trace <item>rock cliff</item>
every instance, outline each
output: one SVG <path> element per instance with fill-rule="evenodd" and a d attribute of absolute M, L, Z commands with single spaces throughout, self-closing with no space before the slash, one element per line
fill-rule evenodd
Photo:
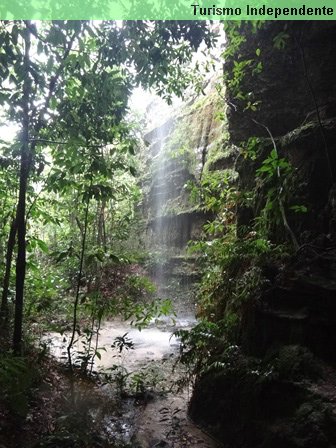
<path fill-rule="evenodd" d="M 335 373 L 332 367 L 336 360 L 336 237 L 335 229 L 336 116 L 336 24 L 327 22 L 267 22 L 261 25 L 249 23 L 243 24 L 228 36 L 228 45 L 234 45 L 240 35 L 244 40 L 235 52 L 228 56 L 224 66 L 227 89 L 227 117 L 230 142 L 242 149 L 236 165 L 239 175 L 239 191 L 254 191 L 254 204 L 239 204 L 237 210 L 238 238 L 248 238 L 262 209 L 267 205 L 265 186 L 258 183 L 257 169 L 275 149 L 277 160 L 289 161 L 293 171 L 293 184 L 284 186 L 292 192 L 286 204 L 287 229 L 282 219 L 275 220 L 269 228 L 270 239 L 277 244 L 290 243 L 295 247 L 290 256 L 280 264 L 268 259 L 263 268 L 267 281 L 264 290 L 243 307 L 238 347 L 234 346 L 218 356 L 220 367 L 198 377 L 190 406 L 191 416 L 200 423 L 208 426 L 214 434 L 231 447 L 316 447 L 334 447 L 336 443 Z M 305 213 L 295 213 L 295 205 L 301 206 Z"/>

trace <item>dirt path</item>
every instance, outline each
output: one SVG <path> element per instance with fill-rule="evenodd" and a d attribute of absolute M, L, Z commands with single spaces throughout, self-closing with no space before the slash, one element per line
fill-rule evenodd
<path fill-rule="evenodd" d="M 177 396 L 164 398 L 150 403 L 143 407 L 135 423 L 135 441 L 143 448 L 162 447 L 171 448 L 185 448 L 189 447 L 210 448 L 218 447 L 218 444 L 209 436 L 196 427 L 194 423 L 187 417 L 187 409 L 188 399 L 187 394 L 182 394 Z"/>

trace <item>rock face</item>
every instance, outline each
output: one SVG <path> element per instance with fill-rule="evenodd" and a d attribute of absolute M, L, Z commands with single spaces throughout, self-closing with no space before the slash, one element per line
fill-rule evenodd
<path fill-rule="evenodd" d="M 263 357 L 271 347 L 292 344 L 299 344 L 308 348 L 316 355 L 330 362 L 335 362 L 336 358 L 335 350 L 336 340 L 336 249 L 329 246 L 328 251 L 322 246 L 315 245 L 313 249 L 309 246 L 303 247 L 278 277 L 274 285 L 263 293 L 258 306 L 253 305 L 245 317 L 245 330 L 243 336 L 243 342 L 246 352 Z"/>
<path fill-rule="evenodd" d="M 231 371 L 205 375 L 197 382 L 190 406 L 190 413 L 199 423 L 204 424 L 228 447 L 285 448 L 326 448 L 335 446 L 336 437 L 335 426 L 335 414 L 332 404 L 332 392 L 325 394 L 326 384 L 322 383 L 314 387 L 307 382 L 300 381 L 298 377 L 287 378 L 264 374 L 257 372 L 245 357 L 239 360 L 239 354 Z M 293 365 L 295 358 L 299 364 L 300 357 L 305 355 L 295 346 L 290 346 L 278 358 L 288 366 Z M 330 378 L 332 383 L 328 385 L 330 391 L 334 390 L 336 383 Z"/>
<path fill-rule="evenodd" d="M 229 57 L 225 65 L 228 74 L 237 73 L 239 61 L 249 61 L 239 89 L 258 107 L 247 107 L 228 75 L 228 126 L 231 142 L 240 147 L 253 136 L 262 140 L 262 152 L 253 160 L 240 157 L 237 163 L 241 190 L 254 190 L 259 208 L 241 207 L 237 210 L 239 226 L 245 226 L 245 236 L 251 230 L 253 221 L 265 204 L 265 192 L 256 185 L 255 174 L 256 168 L 269 155 L 275 144 L 280 157 L 288 158 L 295 170 L 295 199 L 307 207 L 307 213 L 299 216 L 288 210 L 288 222 L 297 240 L 299 247 L 284 266 L 272 273 L 269 279 L 270 286 L 252 303 L 244 309 L 240 343 L 242 351 L 229 360 L 221 361 L 227 366 L 219 371 L 204 374 L 198 379 L 190 406 L 190 414 L 196 421 L 209 427 L 212 432 L 231 447 L 296 447 L 332 447 L 336 446 L 335 371 L 330 367 L 336 360 L 336 149 L 336 24 L 327 22 L 267 22 L 257 32 L 253 32 L 251 24 L 242 25 L 239 32 L 247 36 L 236 59 Z M 320 371 L 315 378 L 305 371 L 306 360 L 311 356 L 319 358 Z M 289 239 L 285 229 L 275 225 L 272 231 L 272 240 L 281 243 Z M 287 373 L 297 369 L 304 373 L 302 379 Z M 260 62 L 263 70 L 255 69 Z"/>
<path fill-rule="evenodd" d="M 292 164 L 298 171 L 301 181 L 300 194 L 308 209 L 305 219 L 300 218 L 297 233 L 307 230 L 313 234 L 334 232 L 330 212 L 324 213 L 332 187 L 336 180 L 336 84 L 335 80 L 336 60 L 336 28 L 333 21 L 301 22 L 276 23 L 268 22 L 262 29 L 255 33 L 247 26 L 240 31 L 248 34 L 248 38 L 240 50 L 244 60 L 252 60 L 263 65 L 260 73 L 253 72 L 253 67 L 243 78 L 240 89 L 246 92 L 253 92 L 254 101 L 260 104 L 256 112 L 250 109 L 242 111 L 241 100 L 237 99 L 232 91 L 228 90 L 229 111 L 228 115 L 229 131 L 232 142 L 237 145 L 253 136 L 269 139 L 266 126 L 276 141 L 279 150 Z M 248 185 L 253 179 L 249 178 L 247 165 L 242 161 L 240 165 L 242 183 Z M 281 36 L 281 32 L 284 37 L 283 44 L 284 48 L 276 48 L 274 44 Z M 230 59 L 226 64 L 226 69 L 230 70 L 234 62 Z M 256 49 L 260 49 L 260 56 L 256 57 Z M 272 145 L 269 141 L 267 153 Z"/>
<path fill-rule="evenodd" d="M 295 200 L 307 207 L 307 213 L 299 215 L 287 210 L 287 218 L 299 244 L 300 249 L 278 277 L 274 286 L 261 297 L 258 303 L 246 316 L 246 330 L 243 336 L 245 345 L 249 353 L 261 355 L 273 344 L 304 344 L 317 355 L 332 361 L 336 360 L 334 347 L 336 342 L 336 265 L 335 258 L 336 236 L 335 229 L 336 135 L 336 83 L 334 74 L 336 67 L 336 25 L 332 22 L 291 23 L 269 23 L 255 34 L 249 27 L 242 29 L 249 36 L 241 51 L 244 59 L 254 58 L 258 48 L 263 69 L 258 76 L 245 76 L 240 89 L 253 92 L 254 97 L 260 104 L 258 110 L 239 113 L 239 102 L 229 88 L 228 101 L 231 106 L 228 118 L 230 136 L 233 142 L 246 141 L 253 135 L 264 139 L 264 148 L 261 158 L 266 158 L 273 146 L 269 134 L 273 136 L 279 155 L 289 160 L 296 171 Z M 242 188 L 253 188 L 255 167 L 249 161 L 241 159 L 238 164 Z M 237 211 L 239 224 L 248 225 L 258 211 L 242 209 Z M 282 243 L 288 236 L 284 231 L 274 227 L 274 239 Z M 275 48 L 274 44 L 282 32 L 284 37 L 284 48 Z M 227 69 L 233 62 L 228 61 Z"/>

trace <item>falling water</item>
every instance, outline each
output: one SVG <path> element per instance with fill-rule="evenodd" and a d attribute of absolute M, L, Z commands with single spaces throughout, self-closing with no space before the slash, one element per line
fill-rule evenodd
<path fill-rule="evenodd" d="M 150 159 L 151 180 L 148 191 L 146 209 L 148 220 L 147 247 L 148 252 L 152 254 L 151 272 L 152 278 L 157 287 L 158 298 L 167 298 L 171 300 L 174 310 L 177 314 L 177 324 L 184 326 L 195 323 L 194 306 L 192 298 L 192 284 L 188 285 L 188 277 L 181 267 L 186 258 L 186 245 L 189 238 L 192 215 L 182 214 L 186 207 L 186 194 L 184 187 L 190 175 L 186 168 L 182 148 L 185 143 L 175 132 L 178 128 L 181 115 L 173 108 L 166 108 L 165 114 L 161 114 L 161 123 L 145 135 L 145 139 L 149 145 L 147 149 Z M 156 109 L 149 110 L 149 115 L 156 114 Z"/>
<path fill-rule="evenodd" d="M 166 262 L 166 258 L 169 252 L 169 235 L 165 223 L 165 213 L 167 210 L 167 202 L 171 194 L 171 185 L 167 176 L 169 160 L 166 151 L 166 138 L 171 126 L 169 121 L 158 128 L 156 134 L 157 140 L 158 152 L 153 161 L 154 172 L 153 181 L 153 201 L 152 205 L 153 227 L 156 255 L 156 262 L 154 268 L 154 279 L 158 289 L 158 294 L 162 296 L 167 285 L 167 272 L 165 266 Z"/>

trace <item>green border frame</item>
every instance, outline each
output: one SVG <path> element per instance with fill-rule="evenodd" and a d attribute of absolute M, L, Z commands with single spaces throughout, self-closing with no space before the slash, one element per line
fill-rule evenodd
<path fill-rule="evenodd" d="M 68 0 L 0 0 L 0 19 L 5 20 L 21 19 L 42 20 L 211 20 L 336 20 L 336 0 L 294 0 L 198 0 Z"/>

